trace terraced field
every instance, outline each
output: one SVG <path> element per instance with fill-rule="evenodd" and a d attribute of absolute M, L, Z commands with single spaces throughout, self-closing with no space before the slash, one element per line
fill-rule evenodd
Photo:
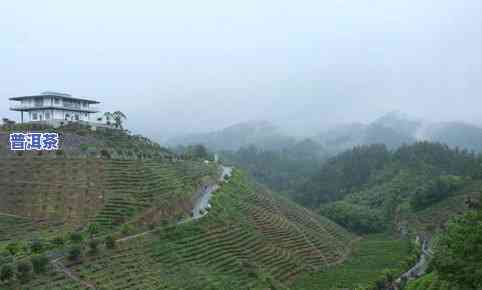
<path fill-rule="evenodd" d="M 23 285 L 21 289 L 24 290 L 82 290 L 88 289 L 83 287 L 80 283 L 73 280 L 69 278 L 62 273 L 53 271 L 51 271 L 46 275 L 42 276 L 38 276 L 37 279 L 31 281 Z"/>
<path fill-rule="evenodd" d="M 86 257 L 83 263 L 71 266 L 71 270 L 100 289 L 245 289 L 257 287 L 287 287 L 302 272 L 322 270 L 344 260 L 350 250 L 350 243 L 355 241 L 356 237 L 330 221 L 294 205 L 290 202 L 247 184 L 245 177 L 236 171 L 233 177 L 211 198 L 212 208 L 208 215 L 201 219 L 174 226 L 161 228 L 159 232 L 128 241 L 112 252 L 106 251 L 96 257 Z"/>
<path fill-rule="evenodd" d="M 2 246 L 12 241 L 25 239 L 30 238 L 35 238 L 41 235 L 44 237 L 52 237 L 59 234 L 60 231 L 62 231 L 64 225 L 61 223 L 55 223 L 44 221 L 37 221 L 27 218 L 10 216 L 8 215 L 0 214 L 0 250 Z"/>
<path fill-rule="evenodd" d="M 158 223 L 164 217 L 172 218 L 177 215 L 188 214 L 196 191 L 202 183 L 216 178 L 218 168 L 200 162 L 188 161 L 171 162 L 159 159 L 141 160 L 108 160 L 93 158 L 51 158 L 43 156 L 39 157 L 16 157 L 0 159 L 0 214 L 19 215 L 21 219 L 15 219 L 6 215 L 0 215 L 0 232 L 10 226 L 8 239 L 27 237 L 29 233 L 37 231 L 51 232 L 61 230 L 70 230 L 84 226 L 92 221 L 109 228 L 129 221 L 134 223 L 137 217 L 144 222 Z"/>

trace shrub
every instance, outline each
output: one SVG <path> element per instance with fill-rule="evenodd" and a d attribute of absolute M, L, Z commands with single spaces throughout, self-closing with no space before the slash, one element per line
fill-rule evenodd
<path fill-rule="evenodd" d="M 49 262 L 48 258 L 44 255 L 36 255 L 31 258 L 31 264 L 32 262 L 34 272 L 37 273 L 37 274 L 46 272 L 48 263 Z"/>
<path fill-rule="evenodd" d="M 99 226 L 95 223 L 93 223 L 89 225 L 87 230 L 89 234 L 91 237 L 95 235 L 99 232 Z"/>
<path fill-rule="evenodd" d="M 121 232 L 123 235 L 127 235 L 131 233 L 133 229 L 131 225 L 127 224 L 123 224 L 121 228 Z"/>
<path fill-rule="evenodd" d="M 5 264 L 12 263 L 13 261 L 13 257 L 10 252 L 6 251 L 2 251 L 4 252 L 0 252 L 0 267 Z"/>
<path fill-rule="evenodd" d="M 32 265 L 30 262 L 26 261 L 21 261 L 23 262 L 18 263 L 17 268 L 17 275 L 18 279 L 22 282 L 24 282 L 28 281 L 31 276 L 32 272 Z"/>
<path fill-rule="evenodd" d="M 15 242 L 10 243 L 6 246 L 6 250 L 12 254 L 13 255 L 15 255 L 20 252 L 21 248 L 19 242 L 15 241 Z"/>
<path fill-rule="evenodd" d="M 70 239 L 73 243 L 78 244 L 82 242 L 83 241 L 83 237 L 81 233 L 77 232 L 73 232 L 72 234 L 71 232 Z"/>
<path fill-rule="evenodd" d="M 101 153 L 101 157 L 107 159 L 111 159 L 111 156 L 108 150 L 104 149 L 103 149 L 99 152 Z"/>
<path fill-rule="evenodd" d="M 94 254 L 98 253 L 98 251 L 99 241 L 96 239 L 92 239 L 90 240 L 89 240 L 88 244 L 89 248 L 89 252 L 92 254 Z"/>
<path fill-rule="evenodd" d="M 14 268 L 12 264 L 6 264 L 2 266 L 0 270 L 0 281 L 7 281 L 13 278 L 14 274 Z"/>
<path fill-rule="evenodd" d="M 72 261 L 75 261 L 79 259 L 81 255 L 82 251 L 80 246 L 76 245 L 70 248 L 68 254 L 68 259 Z"/>
<path fill-rule="evenodd" d="M 39 253 L 43 250 L 44 246 L 42 241 L 38 240 L 33 240 L 30 246 L 31 252 L 34 253 L 38 254 Z"/>
<path fill-rule="evenodd" d="M 114 249 L 116 246 L 116 242 L 115 238 L 111 235 L 110 235 L 105 238 L 105 244 L 108 249 Z"/>

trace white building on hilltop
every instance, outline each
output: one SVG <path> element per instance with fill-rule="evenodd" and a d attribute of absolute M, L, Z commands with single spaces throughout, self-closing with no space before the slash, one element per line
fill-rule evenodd
<path fill-rule="evenodd" d="M 72 122 L 87 122 L 89 123 L 97 121 L 95 114 L 99 112 L 97 108 L 92 106 L 100 103 L 98 101 L 74 97 L 69 94 L 47 91 L 37 95 L 13 97 L 9 100 L 20 102 L 10 107 L 10 110 L 21 112 L 21 122 L 24 123 L 36 122 L 45 123 L 53 125 L 60 125 Z"/>

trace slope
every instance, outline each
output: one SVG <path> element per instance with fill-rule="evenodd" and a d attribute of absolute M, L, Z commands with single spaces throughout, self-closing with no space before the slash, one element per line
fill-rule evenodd
<path fill-rule="evenodd" d="M 298 274 L 308 271 L 318 271 L 343 261 L 350 251 L 350 246 L 357 238 L 332 222 L 248 183 L 246 178 L 237 170 L 231 179 L 221 189 L 214 193 L 211 212 L 201 219 L 173 226 L 162 227 L 153 234 L 123 243 L 115 251 L 105 251 L 97 257 L 86 257 L 83 263 L 71 265 L 70 269 L 100 289 L 244 289 L 274 285 L 284 288 L 289 285 Z"/>

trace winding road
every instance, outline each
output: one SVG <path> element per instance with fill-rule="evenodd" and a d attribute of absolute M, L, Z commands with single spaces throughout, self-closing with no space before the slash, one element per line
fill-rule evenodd
<path fill-rule="evenodd" d="M 406 279 L 409 280 L 418 277 L 422 276 L 426 272 L 428 265 L 429 259 L 432 254 L 428 246 L 428 242 L 426 240 L 422 240 L 422 252 L 418 261 L 413 267 L 399 277 L 396 281 L 396 282 L 400 283 L 402 279 Z"/>
<path fill-rule="evenodd" d="M 208 213 L 210 206 L 209 202 L 212 196 L 213 192 L 215 192 L 221 186 L 218 184 L 213 185 L 204 187 L 200 197 L 195 203 L 194 207 L 192 211 L 192 219 L 198 219 L 204 216 Z M 230 167 L 222 166 L 222 173 L 219 179 L 219 183 L 220 183 L 226 181 L 226 178 L 230 177 L 232 173 L 232 168 Z"/>

